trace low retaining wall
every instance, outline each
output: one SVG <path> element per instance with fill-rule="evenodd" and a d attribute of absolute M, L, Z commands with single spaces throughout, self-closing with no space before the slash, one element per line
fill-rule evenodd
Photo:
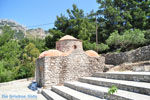
<path fill-rule="evenodd" d="M 133 50 L 126 52 L 117 53 L 113 53 L 102 55 L 105 56 L 105 63 L 108 64 L 117 65 L 127 62 L 134 62 L 143 61 L 150 60 L 150 44 L 149 46 L 146 46 L 136 49 L 137 50 Z"/>

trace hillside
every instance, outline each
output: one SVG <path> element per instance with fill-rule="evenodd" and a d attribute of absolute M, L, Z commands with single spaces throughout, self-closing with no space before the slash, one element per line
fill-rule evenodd
<path fill-rule="evenodd" d="M 16 31 L 15 34 L 15 38 L 20 39 L 25 37 L 30 38 L 39 38 L 44 39 L 46 35 L 47 32 L 44 30 L 40 28 L 34 29 L 29 29 L 26 27 L 20 24 L 19 24 L 16 22 L 12 20 L 4 19 L 0 19 L 0 34 L 2 34 L 2 27 L 6 25 L 11 27 L 12 29 Z"/>

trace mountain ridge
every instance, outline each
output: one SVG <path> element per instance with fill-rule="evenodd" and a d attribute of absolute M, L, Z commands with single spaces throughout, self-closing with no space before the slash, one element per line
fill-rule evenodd
<path fill-rule="evenodd" d="M 15 35 L 16 37 L 14 38 L 19 38 L 17 37 L 18 35 L 17 34 L 21 35 L 20 34 L 22 35 L 21 38 L 27 37 L 28 38 L 37 38 L 44 39 L 46 36 L 48 32 L 42 29 L 43 28 L 29 29 L 23 25 L 20 24 L 13 20 L 7 19 L 0 19 L 0 27 L 2 27 L 6 25 L 11 27 L 11 29 L 16 31 Z M 0 34 L 2 34 L 2 29 L 0 29 Z"/>

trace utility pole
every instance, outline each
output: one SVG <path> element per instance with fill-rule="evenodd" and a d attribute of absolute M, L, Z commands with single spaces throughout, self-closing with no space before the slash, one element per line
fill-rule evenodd
<path fill-rule="evenodd" d="M 97 21 L 97 13 L 95 16 L 96 29 L 96 47 L 98 53 L 98 35 L 97 28 L 98 30 Z"/>

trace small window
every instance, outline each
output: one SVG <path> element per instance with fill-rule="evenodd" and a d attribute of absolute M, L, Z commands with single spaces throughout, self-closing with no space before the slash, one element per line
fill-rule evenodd
<path fill-rule="evenodd" d="M 75 50 L 77 47 L 75 44 L 74 46 L 73 46 Z"/>

